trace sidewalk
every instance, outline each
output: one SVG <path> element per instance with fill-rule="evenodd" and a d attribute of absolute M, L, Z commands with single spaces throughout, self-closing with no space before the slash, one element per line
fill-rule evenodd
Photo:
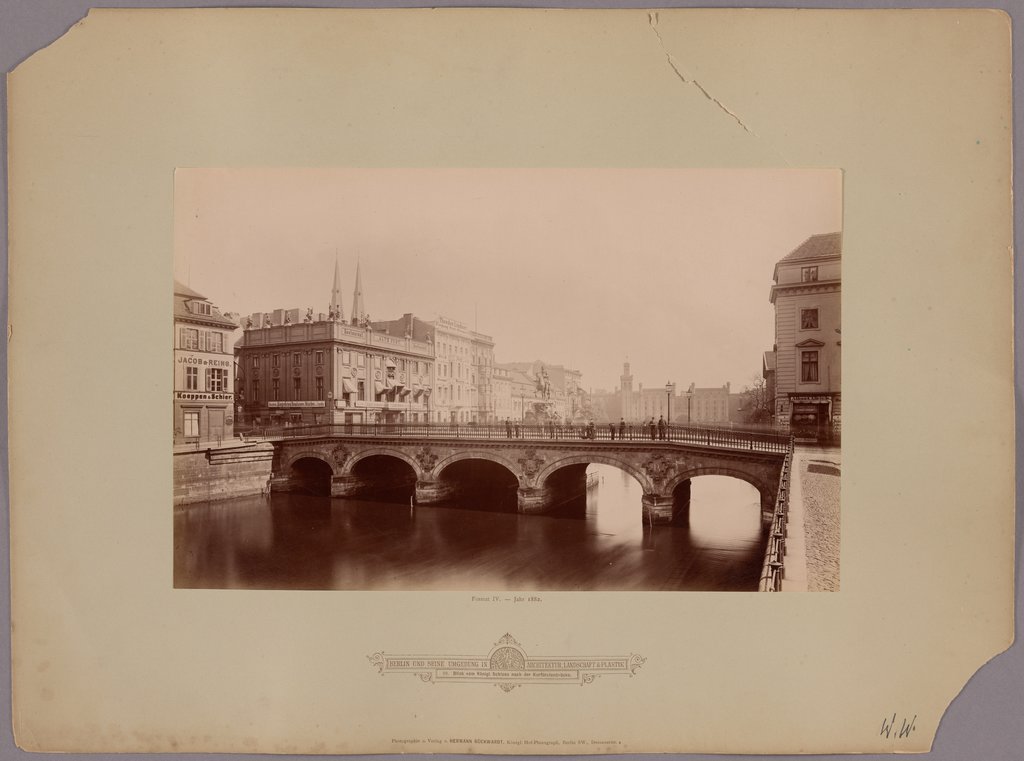
<path fill-rule="evenodd" d="M 790 508 L 783 591 L 839 591 L 840 513 L 840 490 L 841 450 L 798 445 L 794 450 L 790 491 Z"/>

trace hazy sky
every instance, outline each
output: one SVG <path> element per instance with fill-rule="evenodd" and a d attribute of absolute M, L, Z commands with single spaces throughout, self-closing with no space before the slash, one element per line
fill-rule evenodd
<path fill-rule="evenodd" d="M 773 310 L 768 300 L 774 263 L 811 235 L 841 230 L 841 175 L 837 170 L 415 169 L 178 169 L 175 182 L 175 277 L 211 299 L 222 310 L 242 313 L 292 307 L 327 312 L 336 255 L 340 263 L 346 317 L 350 312 L 357 256 L 361 262 L 365 307 L 374 319 L 392 319 L 410 311 L 427 320 L 442 313 L 494 337 L 497 362 L 540 359 L 581 369 L 585 388 L 613 390 L 628 356 L 636 383 L 712 386 L 731 381 L 736 390 L 761 371 L 761 354 L 773 343 Z"/>

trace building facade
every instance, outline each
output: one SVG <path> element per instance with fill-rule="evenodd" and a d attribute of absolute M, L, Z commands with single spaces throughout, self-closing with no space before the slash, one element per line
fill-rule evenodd
<path fill-rule="evenodd" d="M 776 264 L 769 298 L 775 309 L 775 344 L 772 358 L 765 361 L 765 378 L 774 388 L 774 412 L 776 424 L 789 427 L 797 436 L 827 441 L 838 429 L 841 417 L 841 233 L 829 233 L 810 237 Z"/>
<path fill-rule="evenodd" d="M 338 271 L 336 265 L 329 312 L 314 315 L 312 310 L 284 309 L 252 314 L 245 321 L 245 330 L 236 347 L 238 412 L 245 425 L 268 426 L 331 423 L 429 422 L 434 382 L 434 350 L 430 331 L 410 314 L 399 320 L 371 323 L 364 310 L 360 274 L 358 270 L 351 319 L 346 323 L 341 301 Z"/>
<path fill-rule="evenodd" d="M 233 386 L 234 366 L 232 340 L 238 326 L 223 315 L 207 298 L 181 283 L 174 281 L 174 380 L 173 389 L 174 443 L 178 445 L 229 440 L 233 438 Z"/>
<path fill-rule="evenodd" d="M 634 390 L 630 363 L 625 361 L 620 379 L 619 404 L 620 416 L 630 422 L 642 422 L 662 418 L 674 424 L 726 424 L 730 422 L 730 406 L 731 386 L 729 382 L 719 387 L 697 387 L 693 382 L 684 392 L 679 392 L 675 383 L 645 388 L 641 382 Z"/>
<path fill-rule="evenodd" d="M 434 402 L 432 419 L 436 422 L 475 423 L 488 423 L 497 420 L 496 403 L 493 383 L 494 341 L 491 336 L 468 329 L 464 323 L 444 316 L 440 316 L 429 324 L 433 331 L 436 360 L 437 393 Z"/>

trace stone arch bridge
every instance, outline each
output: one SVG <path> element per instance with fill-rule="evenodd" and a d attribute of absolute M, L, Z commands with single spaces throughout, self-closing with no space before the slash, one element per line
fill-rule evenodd
<path fill-rule="evenodd" d="M 689 507 L 690 479 L 705 475 L 723 475 L 743 480 L 759 490 L 762 513 L 769 516 L 775 506 L 783 462 L 789 449 L 788 437 L 759 434 L 706 437 L 672 434 L 677 440 L 610 440 L 496 437 L 492 431 L 445 436 L 430 432 L 424 435 L 392 425 L 389 431 L 353 434 L 303 435 L 301 429 L 275 440 L 273 489 L 295 488 L 304 478 L 298 463 L 311 460 L 325 477 L 329 468 L 331 496 L 355 496 L 376 484 L 358 464 L 372 457 L 391 459 L 396 467 L 388 477 L 413 485 L 416 502 L 422 506 L 451 500 L 461 489 L 453 464 L 467 460 L 486 460 L 507 470 L 517 483 L 517 509 L 523 513 L 543 513 L 585 489 L 585 471 L 588 464 L 606 464 L 625 470 L 642 485 L 644 521 L 669 523 Z"/>

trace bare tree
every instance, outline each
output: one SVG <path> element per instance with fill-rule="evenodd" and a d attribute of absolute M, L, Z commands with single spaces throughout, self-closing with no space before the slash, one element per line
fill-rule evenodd
<path fill-rule="evenodd" d="M 743 398 L 741 410 L 744 415 L 744 423 L 765 424 L 772 422 L 773 402 L 769 395 L 769 391 L 765 379 L 760 376 L 754 376 L 751 381 L 742 391 Z"/>

